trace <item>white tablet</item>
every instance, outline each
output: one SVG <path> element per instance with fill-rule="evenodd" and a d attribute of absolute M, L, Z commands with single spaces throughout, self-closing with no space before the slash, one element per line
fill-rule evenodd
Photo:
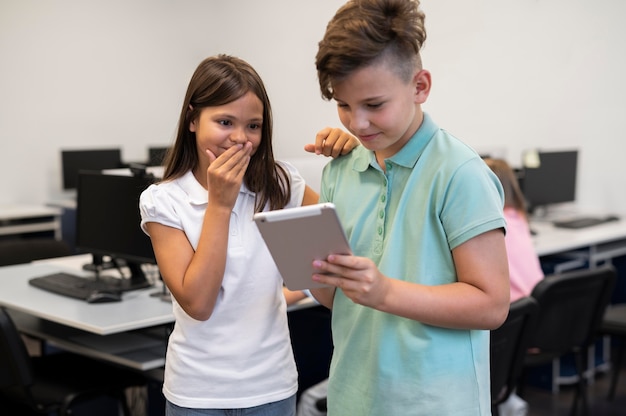
<path fill-rule="evenodd" d="M 299 290 L 315 288 L 325 286 L 312 280 L 313 269 L 312 262 L 317 259 L 325 259 L 330 254 L 350 254 L 351 250 L 343 229 L 336 213 L 334 204 L 330 203 L 319 204 L 258 213 L 254 215 L 254 219 L 280 272 L 287 287 L 291 290 Z"/>

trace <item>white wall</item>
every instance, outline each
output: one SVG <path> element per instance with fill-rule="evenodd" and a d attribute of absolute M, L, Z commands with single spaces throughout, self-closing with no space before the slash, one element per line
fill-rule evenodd
<path fill-rule="evenodd" d="M 320 99 L 313 58 L 327 22 L 344 0 L 304 1 L 282 0 L 187 0 L 180 2 L 164 0 L 103 1 L 59 0 L 0 0 L 0 203 L 24 202 L 44 203 L 61 196 L 60 152 L 63 148 L 121 146 L 125 160 L 145 159 L 148 145 L 167 145 L 172 141 L 180 105 L 191 73 L 204 57 L 221 52 L 238 55 L 254 65 L 266 82 L 275 115 L 275 148 L 279 158 L 305 158 L 302 148 L 323 125 L 339 125 L 333 104 Z M 581 153 L 578 194 L 581 208 L 626 212 L 626 194 L 622 191 L 626 175 L 625 144 L 621 139 L 626 123 L 625 53 L 626 27 L 619 21 L 626 13 L 626 1 L 608 0 L 423 0 L 428 36 L 423 54 L 424 66 L 432 71 L 434 87 L 425 108 L 441 126 L 481 151 L 496 152 L 518 165 L 522 150 L 529 148 L 579 148 Z"/>

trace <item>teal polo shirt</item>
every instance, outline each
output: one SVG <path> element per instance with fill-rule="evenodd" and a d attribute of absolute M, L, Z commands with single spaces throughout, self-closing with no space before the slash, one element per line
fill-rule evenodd
<path fill-rule="evenodd" d="M 504 196 L 500 182 L 475 151 L 439 127 L 426 115 L 418 131 L 397 154 L 386 160 L 386 173 L 379 167 L 372 152 L 361 146 L 346 156 L 335 159 L 326 166 L 323 173 L 320 202 L 334 202 L 355 255 L 367 257 L 375 261 L 382 273 L 391 278 L 428 285 L 439 285 L 457 281 L 451 250 L 472 238 L 493 229 L 506 228 L 503 213 Z M 490 415 L 489 352 L 489 330 L 455 330 L 431 326 L 355 304 L 337 288 L 334 300 L 332 319 L 334 349 L 329 383 L 328 402 L 330 416 L 357 415 Z"/>

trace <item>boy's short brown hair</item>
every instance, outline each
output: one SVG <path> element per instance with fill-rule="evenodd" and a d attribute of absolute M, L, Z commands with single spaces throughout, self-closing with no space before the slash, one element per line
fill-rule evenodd
<path fill-rule="evenodd" d="M 338 82 L 356 70 L 376 62 L 386 60 L 403 80 L 408 81 L 416 69 L 421 69 L 420 50 L 426 38 L 424 23 L 425 14 L 419 9 L 419 0 L 351 0 L 342 6 L 328 24 L 323 39 L 319 42 L 316 64 L 322 97 L 328 100 L 333 98 L 333 82 Z"/>

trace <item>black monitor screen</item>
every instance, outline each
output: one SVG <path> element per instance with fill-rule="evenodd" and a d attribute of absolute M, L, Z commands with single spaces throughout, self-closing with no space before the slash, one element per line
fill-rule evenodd
<path fill-rule="evenodd" d="M 78 172 L 81 170 L 91 170 L 114 169 L 122 167 L 121 148 L 112 148 L 110 149 L 95 149 L 73 150 L 61 150 L 62 161 L 62 167 L 63 189 L 70 190 L 77 188 Z"/>
<path fill-rule="evenodd" d="M 144 176 L 125 176 L 82 171 L 78 179 L 76 217 L 76 247 L 79 252 L 90 253 L 101 256 L 109 256 L 116 261 L 121 259 L 130 268 L 132 273 L 141 274 L 140 265 L 145 263 L 156 264 L 154 253 L 150 239 L 140 228 L 139 196 L 155 179 Z"/>
<path fill-rule="evenodd" d="M 166 154 L 170 147 L 149 147 L 148 149 L 149 157 L 148 162 L 148 166 L 163 166 L 164 158 Z"/>
<path fill-rule="evenodd" d="M 523 176 L 521 183 L 525 197 L 531 210 L 539 206 L 546 206 L 559 203 L 570 202 L 574 202 L 576 197 L 577 168 L 578 150 L 570 150 L 568 151 L 540 151 L 537 155 L 536 167 L 525 166 Z"/>

